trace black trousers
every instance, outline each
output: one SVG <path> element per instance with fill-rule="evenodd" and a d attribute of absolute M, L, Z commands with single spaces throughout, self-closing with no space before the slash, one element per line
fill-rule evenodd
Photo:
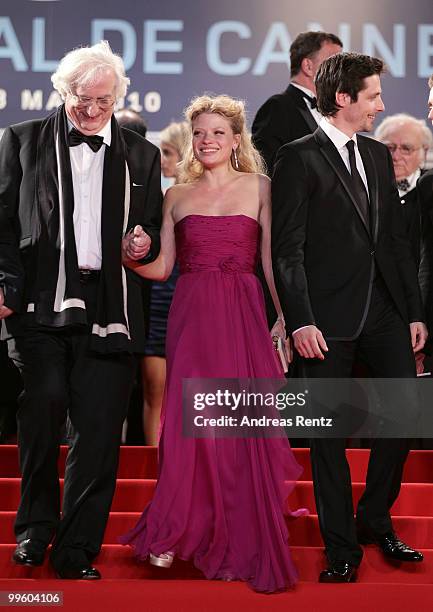
<path fill-rule="evenodd" d="M 115 487 L 122 424 L 126 414 L 134 373 L 133 357 L 127 354 L 101 355 L 89 351 L 90 329 L 66 329 L 57 331 L 28 324 L 24 336 L 9 340 L 9 354 L 22 373 L 24 385 L 18 412 L 18 435 L 22 481 L 21 499 L 15 525 L 17 541 L 31 537 L 48 543 L 54 538 L 51 560 L 55 567 L 87 564 L 100 550 Z M 62 514 L 60 519 L 60 490 L 57 466 L 60 438 L 67 415 L 69 415 L 71 435 L 65 475 Z M 85 283 L 86 304 L 90 317 L 95 308 L 97 280 Z"/>
<path fill-rule="evenodd" d="M 370 308 L 361 334 L 355 341 L 327 341 L 329 351 L 324 361 L 303 359 L 301 363 L 302 372 L 307 378 L 350 377 L 354 361 L 360 359 L 368 365 L 372 376 L 382 378 L 412 378 L 416 376 L 415 362 L 411 344 L 409 327 L 400 317 L 383 282 L 379 277 L 374 283 Z M 346 439 L 312 439 L 311 444 L 311 457 L 315 497 L 321 531 L 329 561 L 343 560 L 357 566 L 362 558 L 362 550 L 357 541 L 352 495 L 350 471 L 345 452 Z M 392 529 L 389 510 L 399 494 L 403 467 L 409 451 L 409 441 L 405 439 L 390 439 L 374 439 L 372 443 L 365 490 L 358 504 L 356 516 L 358 524 L 369 527 L 379 533 L 385 533 Z"/>

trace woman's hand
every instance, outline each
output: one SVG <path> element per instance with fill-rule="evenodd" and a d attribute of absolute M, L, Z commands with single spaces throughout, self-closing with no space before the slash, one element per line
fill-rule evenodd
<path fill-rule="evenodd" d="M 286 338 L 286 333 L 284 320 L 282 318 L 278 317 L 273 326 L 270 333 L 272 337 L 276 336 L 280 337 L 284 342 Z"/>
<path fill-rule="evenodd" d="M 293 359 L 293 353 L 292 344 L 290 338 L 286 338 L 286 333 L 284 320 L 282 317 L 278 317 L 271 330 L 271 336 L 273 340 L 274 337 L 281 338 L 282 344 L 284 348 L 286 356 L 287 361 L 290 365 Z"/>

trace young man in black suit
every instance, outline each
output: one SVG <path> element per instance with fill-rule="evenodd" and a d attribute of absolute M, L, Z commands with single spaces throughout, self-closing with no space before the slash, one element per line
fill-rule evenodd
<path fill-rule="evenodd" d="M 125 95 L 128 82 L 122 62 L 105 41 L 88 48 L 78 48 L 65 56 L 51 80 L 65 102 L 45 120 L 24 122 L 6 129 L 0 145 L 0 207 L 3 212 L 1 234 L 15 237 L 7 252 L 8 260 L 0 275 L 0 316 L 3 320 L 11 357 L 22 372 L 24 388 L 18 413 L 18 425 L 22 488 L 15 529 L 18 545 L 12 558 L 20 565 L 42 565 L 48 544 L 53 540 L 51 560 L 59 578 L 91 580 L 100 578 L 99 571 L 90 564 L 100 549 L 115 487 L 121 431 L 134 375 L 134 353 L 142 350 L 144 342 L 144 315 L 140 279 L 121 265 L 121 242 L 125 233 L 140 224 L 146 233 L 131 256 L 140 261 L 152 261 L 158 254 L 161 217 L 160 162 L 158 149 L 135 133 L 120 128 L 113 116 L 115 101 Z M 71 445 L 67 459 L 61 519 L 57 463 L 61 430 L 68 413 L 72 429 Z"/>
<path fill-rule="evenodd" d="M 273 181 L 273 223 L 272 238 L 274 274 L 288 330 L 291 334 L 305 376 L 313 378 L 350 377 L 355 359 L 361 358 L 376 378 L 416 377 L 414 353 L 423 347 L 426 335 L 416 269 L 405 230 L 390 154 L 384 145 L 356 133 L 372 130 L 375 116 L 385 109 L 381 97 L 380 75 L 383 70 L 383 61 L 365 55 L 341 53 L 322 62 L 316 77 L 318 107 L 324 117 L 315 133 L 281 148 L 277 157 Z M 321 531 L 329 564 L 319 577 L 322 582 L 353 582 L 362 555 L 361 543 L 368 540 L 377 544 L 387 557 L 404 561 L 422 561 L 422 555 L 399 540 L 393 530 L 389 510 L 398 495 L 403 467 L 408 451 L 407 440 L 391 439 L 373 441 L 365 491 L 358 504 L 356 522 L 354 518 L 350 474 L 345 453 L 345 439 L 313 439 L 311 447 L 314 487 Z"/>
<path fill-rule="evenodd" d="M 271 176 L 276 155 L 278 150 L 282 145 L 314 132 L 321 117 L 316 107 L 316 91 L 314 80 L 317 70 L 324 59 L 342 50 L 342 42 L 335 34 L 318 31 L 308 31 L 299 34 L 290 46 L 291 82 L 284 92 L 271 96 L 261 107 L 257 113 L 252 126 L 252 135 L 254 143 L 264 159 L 270 176 Z"/>

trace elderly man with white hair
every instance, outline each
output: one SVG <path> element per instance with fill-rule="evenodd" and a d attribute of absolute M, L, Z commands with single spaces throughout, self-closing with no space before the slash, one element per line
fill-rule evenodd
<path fill-rule="evenodd" d="M 387 146 L 391 154 L 401 203 L 414 258 L 418 268 L 420 264 L 421 252 L 421 218 L 422 212 L 420 199 L 416 187 L 418 180 L 422 174 L 427 152 L 432 145 L 433 139 L 432 134 L 425 122 L 405 113 L 400 113 L 386 117 L 375 130 L 375 138 Z"/>
<path fill-rule="evenodd" d="M 14 528 L 18 544 L 12 559 L 18 564 L 30 566 L 42 565 L 48 545 L 52 541 L 51 562 L 59 578 L 93 580 L 101 577 L 91 562 L 100 549 L 115 487 L 121 432 L 134 375 L 134 353 L 142 351 L 145 335 L 141 286 L 137 276 L 121 265 L 121 242 L 124 234 L 140 224 L 147 233 L 131 243 L 129 256 L 141 262 L 152 261 L 158 254 L 161 217 L 160 160 L 158 149 L 134 132 L 120 128 L 112 114 L 117 99 L 124 97 L 129 82 L 122 62 L 105 41 L 72 51 L 63 58 L 51 80 L 65 102 L 50 117 L 7 127 L 0 144 L 0 205 L 4 236 L 14 236 L 15 245 L 5 253 L 9 258 L 0 271 L 0 313 L 10 355 L 22 372 L 24 387 L 18 414 L 19 445 L 22 474 L 21 499 Z M 60 489 L 57 464 L 62 427 L 68 414 L 73 432 L 66 465 L 62 513 L 60 517 Z"/>

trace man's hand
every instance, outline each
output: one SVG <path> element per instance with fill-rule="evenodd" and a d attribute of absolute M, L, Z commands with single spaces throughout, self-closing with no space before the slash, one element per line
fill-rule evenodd
<path fill-rule="evenodd" d="M 417 352 L 415 356 L 416 368 L 417 375 L 420 375 L 424 373 L 424 364 L 425 354 L 421 352 Z"/>
<path fill-rule="evenodd" d="M 292 333 L 294 347 L 303 358 L 316 358 L 324 360 L 324 355 L 322 351 L 328 352 L 328 348 L 321 332 L 315 325 L 310 325 Z"/>
<path fill-rule="evenodd" d="M 6 306 L 4 304 L 4 294 L 2 289 L 0 287 L 0 320 L 4 319 L 10 316 L 14 311 Z"/>
<path fill-rule="evenodd" d="M 428 335 L 427 329 L 425 324 L 421 322 L 411 322 L 410 325 L 410 330 L 412 347 L 414 352 L 415 353 L 421 350 L 424 346 L 427 339 Z"/>
<path fill-rule="evenodd" d="M 123 259 L 136 261 L 141 259 L 147 255 L 150 249 L 151 243 L 151 239 L 147 233 L 143 229 L 139 224 L 123 238 L 122 245 L 122 255 Z"/>

